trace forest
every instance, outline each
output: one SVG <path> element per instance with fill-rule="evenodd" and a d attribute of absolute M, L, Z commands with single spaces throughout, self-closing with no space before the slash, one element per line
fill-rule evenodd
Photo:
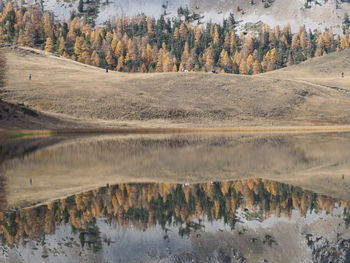
<path fill-rule="evenodd" d="M 0 233 L 3 242 L 11 246 L 24 239 L 39 240 L 45 239 L 45 234 L 52 234 L 59 225 L 68 224 L 72 226 L 72 231 L 80 233 L 82 246 L 87 235 L 94 235 L 98 234 L 96 218 L 104 218 L 108 224 L 136 228 L 142 230 L 160 225 L 165 232 L 169 225 L 178 226 L 180 236 L 188 235 L 192 232 L 201 229 L 200 220 L 214 221 L 222 219 L 233 230 L 238 219 L 236 213 L 238 209 L 244 212 L 246 219 L 262 221 L 272 215 L 291 218 L 293 209 L 299 211 L 301 218 L 312 212 L 318 213 L 323 211 L 332 214 L 334 207 L 341 207 L 344 212 L 344 219 L 348 226 L 350 222 L 350 202 L 334 199 L 330 197 L 303 190 L 301 188 L 263 179 L 247 179 L 244 180 L 198 184 L 122 184 L 104 187 L 39 206 L 10 212 L 0 212 Z"/>
<path fill-rule="evenodd" d="M 157 19 L 140 14 L 134 17 L 124 17 L 109 21 L 102 26 L 97 26 L 82 13 L 72 13 L 70 21 L 58 21 L 51 12 L 42 12 L 38 6 L 22 6 L 8 1 L 0 16 L 0 44 L 11 44 L 39 48 L 86 64 L 123 72 L 167 72 L 190 71 L 222 72 L 240 74 L 256 74 L 270 71 L 305 61 L 306 59 L 349 48 L 349 19 L 344 18 L 343 30 L 344 34 L 340 35 L 333 34 L 332 30 L 320 31 L 307 31 L 305 27 L 300 27 L 297 33 L 292 32 L 290 24 L 281 28 L 277 26 L 273 28 L 263 24 L 256 32 L 238 32 L 237 25 L 233 13 L 219 24 L 209 22 L 204 24 L 201 21 L 202 17 L 186 8 L 179 8 L 177 17 L 170 20 L 163 15 Z"/>

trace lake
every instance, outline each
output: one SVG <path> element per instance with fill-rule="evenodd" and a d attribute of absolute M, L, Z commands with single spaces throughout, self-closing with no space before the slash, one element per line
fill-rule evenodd
<path fill-rule="evenodd" d="M 302 134 L 229 134 L 131 134 L 88 136 L 60 136 L 7 140 L 0 141 L 0 237 L 1 247 L 0 262 L 218 262 L 350 262 L 350 133 Z"/>

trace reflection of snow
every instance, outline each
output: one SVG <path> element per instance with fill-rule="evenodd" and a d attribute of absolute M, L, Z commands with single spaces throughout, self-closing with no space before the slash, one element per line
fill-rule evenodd
<path fill-rule="evenodd" d="M 331 239 L 336 238 L 336 233 L 350 232 L 344 229 L 333 230 L 337 227 L 345 227 L 341 216 L 342 208 L 335 208 L 331 216 L 324 211 L 308 213 L 305 217 L 301 217 L 299 211 L 293 210 L 291 218 L 283 215 L 279 217 L 272 215 L 263 220 L 247 220 L 244 215 L 247 210 L 239 209 L 235 212 L 238 220 L 234 230 L 222 219 L 210 221 L 205 217 L 200 221 L 193 218 L 193 222 L 199 223 L 203 226 L 200 231 L 194 232 L 188 237 L 180 237 L 179 232 L 179 226 L 167 225 L 165 231 L 158 225 L 143 229 L 137 228 L 132 225 L 124 226 L 106 222 L 103 218 L 97 219 L 96 224 L 99 230 L 102 249 L 94 252 L 86 246 L 81 250 L 79 235 L 79 231 L 72 232 L 72 228 L 68 225 L 62 224 L 57 227 L 54 234 L 46 236 L 44 243 L 31 241 L 24 245 L 7 249 L 8 259 L 14 262 L 21 260 L 25 262 L 41 262 L 43 254 L 47 253 L 51 262 L 106 262 L 128 262 L 143 259 L 153 260 L 159 259 L 161 255 L 166 256 L 173 252 L 190 253 L 198 253 L 198 245 L 214 239 L 219 240 L 228 237 L 233 243 L 227 243 L 235 248 L 243 250 L 247 246 L 252 246 L 251 237 L 261 241 L 269 235 L 279 244 L 274 248 L 269 246 L 270 250 L 283 248 L 296 246 L 299 254 L 297 259 L 305 259 L 309 253 L 305 241 L 305 233 L 313 233 Z M 221 246 L 226 243 L 223 239 Z"/>

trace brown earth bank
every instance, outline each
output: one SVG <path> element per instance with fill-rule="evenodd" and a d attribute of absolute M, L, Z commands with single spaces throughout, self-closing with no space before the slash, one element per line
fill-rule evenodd
<path fill-rule="evenodd" d="M 152 128 L 169 127 L 226 127 L 259 126 L 268 127 L 275 126 L 304 126 L 343 125 L 350 124 L 350 90 L 348 91 L 350 80 L 349 50 L 313 59 L 299 65 L 256 76 L 248 76 L 229 74 L 193 73 L 158 73 L 150 74 L 109 72 L 50 54 L 33 49 L 13 47 L 5 47 L 4 49 L 8 62 L 8 83 L 2 92 L 0 129 L 48 129 L 144 127 Z M 12 105 L 11 113 L 3 111 L 8 105 Z M 32 80 L 27 80 L 30 72 L 33 76 Z M 341 72 L 345 72 L 345 77 L 341 78 Z M 36 116 L 29 114 L 34 112 Z"/>

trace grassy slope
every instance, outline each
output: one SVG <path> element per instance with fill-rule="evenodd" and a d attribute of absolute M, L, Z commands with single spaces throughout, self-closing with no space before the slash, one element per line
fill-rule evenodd
<path fill-rule="evenodd" d="M 330 82 L 344 89 L 350 82 L 350 76 L 340 79 L 340 71 L 350 71 L 345 58 L 350 56 L 350 50 L 313 60 L 291 68 L 257 76 L 247 76 L 227 74 L 187 73 L 132 74 L 113 72 L 106 74 L 103 70 L 46 54 L 42 52 L 38 53 L 21 49 L 6 49 L 9 67 L 8 74 L 8 85 L 2 97 L 8 102 L 23 103 L 30 108 L 50 114 L 54 114 L 58 118 L 81 124 L 75 126 L 86 126 L 87 122 L 102 125 L 140 124 L 147 127 L 179 124 L 183 126 L 252 126 L 350 124 L 350 96 L 345 92 L 328 87 Z M 0 121 L 0 128 L 12 128 L 11 125 L 17 125 L 16 120 L 5 123 Z M 29 81 L 26 76 L 30 71 L 33 75 L 33 80 Z M 34 125 L 28 125 L 24 128 L 39 128 Z M 48 127 L 56 127 L 51 123 Z"/>

